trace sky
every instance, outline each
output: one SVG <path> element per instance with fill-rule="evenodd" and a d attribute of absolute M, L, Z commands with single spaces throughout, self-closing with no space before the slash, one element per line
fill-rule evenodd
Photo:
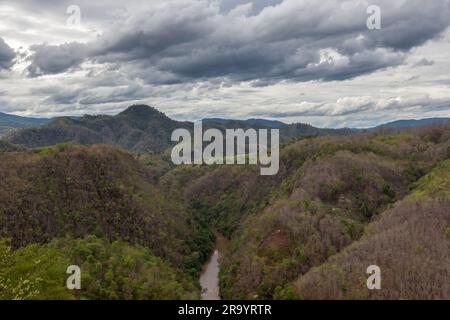
<path fill-rule="evenodd" d="M 293 0 L 156 0 L 148 1 L 126 0 L 0 0 L 0 111 L 25 116 L 47 117 L 90 114 L 117 114 L 131 104 L 146 103 L 179 120 L 194 120 L 213 117 L 242 119 L 251 118 L 275 119 L 289 123 L 302 122 L 321 127 L 368 127 L 394 120 L 450 116 L 450 0 L 423 1 L 419 0 L 323 0 L 319 1 Z M 367 21 L 373 18 L 373 11 L 367 9 L 374 5 L 380 9 L 380 28 L 368 28 Z"/>

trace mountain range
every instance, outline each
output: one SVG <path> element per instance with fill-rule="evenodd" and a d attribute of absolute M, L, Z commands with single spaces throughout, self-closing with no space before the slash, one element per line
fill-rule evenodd
<path fill-rule="evenodd" d="M 86 115 L 82 117 L 65 117 L 57 118 L 43 125 L 11 131 L 2 138 L 5 142 L 15 145 L 27 147 L 40 147 L 69 142 L 88 145 L 101 143 L 115 145 L 127 150 L 140 153 L 145 152 L 160 152 L 171 145 L 171 133 L 178 128 L 185 128 L 193 131 L 193 123 L 173 120 L 154 108 L 144 105 L 133 105 L 117 115 L 113 116 L 103 115 Z M 279 128 L 282 142 L 286 142 L 296 138 L 308 136 L 335 135 L 347 134 L 352 131 L 348 129 L 323 129 L 300 123 L 289 125 L 268 120 L 252 119 L 246 121 L 210 119 L 206 121 L 205 128 L 211 127 L 223 130 L 230 128 L 253 128 L 257 129 L 266 128 L 270 129 Z"/>
<path fill-rule="evenodd" d="M 0 112 L 0 137 L 5 134 L 10 130 L 23 128 L 42 125 L 50 122 L 50 119 L 42 118 L 23 117 L 4 113 Z"/>
<path fill-rule="evenodd" d="M 148 107 L 138 106 L 127 110 L 115 117 L 89 116 L 77 119 L 58 119 L 39 128 L 47 133 L 59 126 L 62 133 L 86 130 L 89 138 L 93 131 L 99 138 L 108 137 L 115 145 L 96 145 L 60 144 L 30 149 L 20 148 L 0 152 L 0 299 L 198 299 L 201 291 L 198 280 L 204 263 L 214 251 L 216 233 L 222 234 L 229 242 L 221 250 L 219 281 L 221 298 L 232 299 L 448 299 L 450 291 L 448 262 L 450 258 L 450 125 L 423 126 L 407 131 L 388 130 L 356 131 L 346 134 L 326 134 L 285 143 L 280 150 L 280 170 L 276 176 L 261 176 L 257 165 L 190 165 L 174 166 L 167 152 L 136 153 L 123 150 L 118 144 L 139 141 L 158 146 L 149 136 L 163 122 L 168 126 L 181 125 Z M 75 292 L 65 288 L 67 266 L 75 263 L 83 270 L 82 289 Z M 380 266 L 382 274 L 382 290 L 368 290 L 366 268 L 372 265 Z M 148 127 L 146 117 L 154 118 L 154 123 Z M 135 140 L 129 131 L 135 132 L 140 139 Z M 29 134 L 37 129 L 22 129 Z"/>
<path fill-rule="evenodd" d="M 422 119 L 400 120 L 391 122 L 377 126 L 376 129 L 383 128 L 405 128 L 409 127 L 422 126 L 440 124 L 446 124 L 450 123 L 450 118 L 424 118 L 426 119 Z"/>
<path fill-rule="evenodd" d="M 226 119 L 220 118 L 206 118 L 202 120 L 202 122 L 207 124 L 212 123 L 226 125 L 230 123 L 235 123 L 237 122 L 242 123 L 246 125 L 255 126 L 276 127 L 281 127 L 287 125 L 287 124 L 277 120 L 259 119 L 253 118 L 245 120 Z"/>
<path fill-rule="evenodd" d="M 6 143 L 28 147 L 39 147 L 72 141 L 76 143 L 87 144 L 103 143 L 116 145 L 128 150 L 138 152 L 158 152 L 171 145 L 170 137 L 173 130 L 177 128 L 186 128 L 192 130 L 193 124 L 187 121 L 183 122 L 174 120 L 154 108 L 144 105 L 133 105 L 117 115 L 113 116 L 103 115 L 86 115 L 82 117 L 62 117 L 53 119 L 24 117 L 2 113 L 0 113 L 0 138 L 3 138 L 3 149 Z M 317 128 L 304 123 L 287 124 L 280 121 L 264 119 L 252 119 L 242 120 L 215 118 L 206 118 L 202 120 L 205 127 L 212 127 L 224 130 L 228 128 L 258 129 L 263 128 L 271 129 L 279 127 L 282 141 L 286 142 L 297 138 L 308 136 L 335 135 L 352 133 L 355 129 L 329 129 Z M 400 120 L 383 124 L 367 130 L 376 130 L 389 128 L 394 129 L 404 129 L 419 126 L 450 123 L 450 118 L 428 118 L 417 120 Z"/>

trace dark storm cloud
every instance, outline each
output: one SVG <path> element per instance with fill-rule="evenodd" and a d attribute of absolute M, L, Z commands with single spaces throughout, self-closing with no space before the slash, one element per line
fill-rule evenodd
<path fill-rule="evenodd" d="M 60 73 L 77 66 L 86 58 L 87 52 L 87 46 L 79 43 L 69 43 L 56 46 L 51 46 L 44 44 L 38 45 L 34 45 L 30 48 L 33 52 L 33 54 L 30 58 L 32 62 L 28 67 L 28 71 L 31 76 L 37 76 L 45 74 L 53 74 Z"/>
<path fill-rule="evenodd" d="M 130 99 L 137 100 L 147 97 L 150 93 L 149 91 L 145 91 L 142 86 L 135 84 L 130 84 L 126 86 L 116 87 L 101 88 L 96 90 L 88 91 L 83 95 L 79 102 L 82 105 L 90 105 L 110 103 L 116 103 L 130 101 Z"/>
<path fill-rule="evenodd" d="M 8 69 L 14 64 L 14 60 L 16 56 L 16 54 L 14 50 L 10 47 L 8 45 L 0 36 L 0 70 L 3 69 Z"/>
<path fill-rule="evenodd" d="M 40 88 L 32 90 L 32 94 L 38 96 L 47 96 L 43 102 L 47 105 L 73 105 L 77 104 L 81 106 L 85 106 L 112 103 L 116 103 L 146 98 L 150 94 L 152 93 L 152 89 L 135 83 L 131 81 L 127 81 L 120 83 L 116 83 L 112 82 L 107 84 L 101 80 L 93 79 L 92 80 L 73 87 L 69 87 L 61 85 L 44 86 Z M 100 82 L 104 86 L 98 85 Z"/>
<path fill-rule="evenodd" d="M 79 89 L 74 89 L 74 90 L 62 88 L 58 88 L 58 91 L 54 92 L 47 98 L 44 101 L 45 104 L 60 105 L 71 105 L 77 103 L 81 92 Z"/>
<path fill-rule="evenodd" d="M 29 70 L 32 76 L 66 71 L 87 59 L 100 63 L 116 64 L 130 74 L 149 83 L 175 83 L 218 78 L 226 78 L 232 81 L 243 81 L 256 80 L 255 85 L 269 84 L 280 81 L 343 80 L 404 63 L 409 50 L 439 36 L 450 24 L 449 0 L 437 0 L 425 4 L 418 0 L 403 1 L 399 3 L 391 1 L 303 1 L 299 0 L 269 1 L 270 6 L 256 10 L 252 6 L 241 1 L 229 1 L 227 11 L 215 2 L 205 0 L 193 1 L 168 1 L 133 15 L 107 32 L 94 43 L 53 46 L 42 45 L 31 47 L 34 52 Z M 370 30 L 366 27 L 367 7 L 373 3 L 381 6 L 382 30 Z M 231 10 L 230 4 L 240 4 Z"/>

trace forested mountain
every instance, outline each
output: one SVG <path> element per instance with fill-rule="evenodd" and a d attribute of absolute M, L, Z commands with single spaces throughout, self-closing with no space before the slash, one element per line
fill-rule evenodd
<path fill-rule="evenodd" d="M 375 129 L 384 128 L 401 128 L 418 126 L 422 126 L 438 124 L 446 124 L 450 123 L 450 118 L 425 118 L 427 119 L 413 120 L 400 120 L 391 122 L 375 127 Z"/>
<path fill-rule="evenodd" d="M 450 291 L 449 275 L 450 243 L 450 159 L 438 164 L 434 169 L 411 186 L 412 192 L 402 200 L 396 203 L 368 225 L 362 238 L 332 257 L 318 268 L 310 270 L 280 292 L 286 293 L 292 297 L 307 299 L 327 298 L 354 299 L 448 299 Z M 372 264 L 378 265 L 383 271 L 383 290 L 369 291 L 358 288 L 355 284 L 363 282 L 363 277 L 353 270 L 362 270 Z"/>
<path fill-rule="evenodd" d="M 78 118 L 65 117 L 56 119 L 47 125 L 13 132 L 6 136 L 5 140 L 13 144 L 29 147 L 39 147 L 68 142 L 72 142 L 82 144 L 89 144 L 104 143 L 116 145 L 131 151 L 161 151 L 169 145 L 172 131 L 177 128 L 183 127 L 187 127 L 188 123 L 181 123 L 170 119 L 162 113 L 151 107 L 140 105 L 136 105 L 130 107 L 116 116 L 108 116 L 104 115 L 92 116 L 88 115 Z"/>
<path fill-rule="evenodd" d="M 14 139 L 36 133 L 37 138 L 58 126 L 64 136 L 70 131 L 79 139 L 84 131 L 90 143 L 105 142 L 86 146 L 69 143 L 31 149 L 17 148 L 5 142 L 0 153 L 0 226 L 0 254 L 0 298 L 175 299 L 199 298 L 198 274 L 213 248 L 215 231 L 230 239 L 221 259 L 220 294 L 227 299 L 308 299 L 314 298 L 349 299 L 449 298 L 450 200 L 450 125 L 436 125 L 397 131 L 358 132 L 328 135 L 324 131 L 308 134 L 296 141 L 286 142 L 280 153 L 280 170 L 276 176 L 261 176 L 258 166 L 239 166 L 173 165 L 170 160 L 170 149 L 163 148 L 170 126 L 180 125 L 147 106 L 135 106 L 114 117 L 100 116 L 77 119 L 64 118 L 38 129 L 26 129 Z M 83 266 L 83 289 L 76 294 L 64 289 L 66 265 L 77 264 Z M 368 265 L 380 265 L 384 290 L 372 292 L 365 287 Z M 162 148 L 162 152 L 128 152 L 155 148 Z M 134 141 L 133 134 L 118 134 L 131 129 L 140 138 Z M 155 141 L 150 134 L 162 129 Z M 298 125 L 313 132 L 316 128 Z M 295 132 L 295 126 L 286 126 Z"/>
<path fill-rule="evenodd" d="M 42 125 L 50 122 L 50 119 L 42 118 L 36 118 L 24 117 L 13 115 L 8 114 L 0 112 L 0 137 L 4 135 L 8 132 L 14 129 L 26 128 L 27 127 Z"/>
<path fill-rule="evenodd" d="M 164 114 L 153 108 L 145 105 L 134 105 L 115 116 L 100 115 L 96 116 L 87 115 L 80 118 L 65 117 L 56 119 L 47 125 L 12 132 L 4 138 L 6 142 L 27 147 L 40 147 L 69 142 L 81 144 L 94 144 L 103 143 L 115 145 L 127 150 L 140 153 L 149 152 L 160 152 L 172 144 L 170 139 L 173 131 L 178 128 L 193 129 L 193 124 L 189 122 L 180 122 L 171 119 Z M 341 129 L 336 130 L 330 129 L 320 129 L 304 124 L 283 125 L 279 126 L 282 141 L 286 141 L 305 136 L 336 134 L 347 134 L 351 130 Z M 223 122 L 209 121 L 205 122 L 205 129 L 209 127 L 217 128 L 222 130 L 236 128 L 267 128 L 274 129 L 274 123 L 268 123 L 255 120 L 241 121 L 233 120 Z"/>
<path fill-rule="evenodd" d="M 3 140 L 8 143 L 30 148 L 48 146 L 56 144 L 70 142 L 87 145 L 100 143 L 111 144 L 136 153 L 160 152 L 173 144 L 170 140 L 171 134 L 176 128 L 185 128 L 193 131 L 193 122 L 182 122 L 171 119 L 156 109 L 146 105 L 133 105 L 117 115 L 113 116 L 101 115 L 86 115 L 82 117 L 64 117 L 51 119 L 43 119 L 25 118 L 3 114 L 4 118 L 16 121 L 8 127 L 3 121 L 0 113 L 0 137 L 4 135 Z M 357 130 L 347 128 L 335 129 L 317 128 L 308 124 L 301 123 L 287 124 L 277 121 L 261 119 L 236 120 L 216 118 L 203 119 L 204 129 L 217 128 L 221 130 L 242 128 L 243 129 L 280 129 L 280 137 L 283 143 L 289 142 L 302 137 L 332 135 L 344 135 L 353 133 Z M 419 120 L 403 120 L 386 124 L 370 129 L 374 131 L 382 129 L 397 129 L 435 124 L 444 124 L 449 122 L 445 117 Z M 11 128 L 27 128 L 23 130 L 11 130 Z M 2 124 L 6 125 L 2 132 Z"/>
<path fill-rule="evenodd" d="M 59 145 L 41 149 L 5 152 L 0 153 L 0 238 L 11 239 L 3 249 L 6 256 L 10 244 L 13 249 L 34 246 L 28 249 L 31 256 L 39 260 L 39 251 L 46 257 L 49 250 L 62 259 L 81 259 L 80 255 L 90 260 L 90 254 L 85 250 L 93 250 L 93 259 L 97 259 L 100 264 L 117 264 L 112 259 L 127 259 L 114 250 L 130 251 L 130 269 L 134 264 L 134 259 L 140 259 L 144 269 L 146 263 L 155 264 L 155 272 L 144 277 L 159 277 L 159 272 L 171 272 L 184 275 L 182 281 L 190 284 L 189 297 L 197 297 L 198 289 L 194 280 L 213 245 L 213 236 L 202 224 L 201 217 L 168 194 L 160 191 L 152 174 L 131 155 L 107 146 L 98 145 L 89 147 L 66 145 Z M 119 272 L 114 268 L 122 268 L 127 277 L 138 277 L 139 270 L 129 269 L 126 265 L 111 266 L 111 273 Z M 53 242 L 62 237 L 63 252 L 55 252 L 53 245 L 42 247 L 38 245 Z M 118 244 L 119 248 L 102 248 L 104 243 L 118 240 L 125 241 L 134 247 Z M 88 240 L 79 242 L 82 252 L 77 251 L 65 242 L 83 238 L 91 236 Z M 13 266 L 0 271 L 0 281 L 2 277 L 1 272 L 14 272 L 15 265 L 14 256 L 22 259 L 21 254 L 17 253 L 11 257 Z M 97 250 L 108 250 L 108 254 L 118 256 L 109 258 Z M 50 288 L 43 288 L 40 297 L 48 295 Z M 115 292 L 117 298 L 127 298 L 126 293 Z M 177 297 L 178 292 L 174 294 L 158 298 Z M 167 281 L 176 281 L 176 277 L 168 276 Z M 22 261 L 28 266 L 33 266 L 32 261 Z M 0 283 L 0 298 L 3 294 L 1 288 L 6 283 Z M 65 270 L 61 269 L 58 277 L 63 277 Z M 145 294 L 140 298 L 152 298 Z M 91 281 L 101 281 L 100 277 Z M 88 290 L 87 296 L 94 294 Z M 97 294 L 96 298 L 105 297 Z"/>

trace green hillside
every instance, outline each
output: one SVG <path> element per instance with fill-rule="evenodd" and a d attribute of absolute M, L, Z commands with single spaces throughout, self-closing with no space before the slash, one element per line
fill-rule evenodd
<path fill-rule="evenodd" d="M 212 234 L 202 224 L 201 218 L 170 195 L 162 193 L 155 183 L 152 175 L 132 155 L 105 145 L 86 147 L 71 145 L 59 145 L 28 151 L 0 152 L 0 170 L 2 182 L 0 186 L 0 238 L 9 239 L 13 249 L 25 247 L 29 245 L 49 243 L 55 239 L 64 237 L 81 238 L 91 235 L 111 241 L 122 240 L 134 245 L 144 246 L 154 255 L 164 260 L 166 264 L 184 272 L 188 278 L 196 278 L 202 264 L 207 259 L 213 244 Z"/>
<path fill-rule="evenodd" d="M 89 236 L 82 239 L 74 240 L 69 238 L 59 239 L 53 239 L 49 244 L 31 244 L 11 252 L 8 242 L 0 242 L 0 299 L 150 299 L 198 299 L 198 289 L 194 280 L 155 255 L 147 248 L 118 241 L 111 243 L 107 240 Z M 73 291 L 67 290 L 64 285 L 68 276 L 66 272 L 67 266 L 74 264 L 78 265 L 82 271 L 81 275 L 82 291 Z"/>

